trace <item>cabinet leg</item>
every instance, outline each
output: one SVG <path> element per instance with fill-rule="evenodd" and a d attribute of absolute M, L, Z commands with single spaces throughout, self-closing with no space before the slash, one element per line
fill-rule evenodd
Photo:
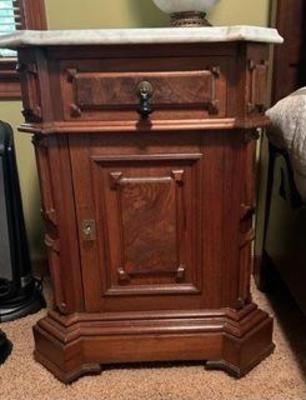
<path fill-rule="evenodd" d="M 218 370 L 226 372 L 229 375 L 235 378 L 240 379 L 246 375 L 262 361 L 274 352 L 275 346 L 273 343 L 264 352 L 260 354 L 258 358 L 246 368 L 242 368 L 236 365 L 234 365 L 229 362 L 225 360 L 213 361 L 207 361 L 205 367 L 208 370 Z"/>
<path fill-rule="evenodd" d="M 34 352 L 34 357 L 36 361 L 40 363 L 52 373 L 58 379 L 65 384 L 69 384 L 81 377 L 85 375 L 95 375 L 101 373 L 102 371 L 101 365 L 97 363 L 84 361 L 82 350 L 82 343 L 80 339 L 75 340 L 70 343 L 62 343 L 58 341 L 56 337 L 51 335 L 39 326 L 38 325 L 34 327 L 34 335 L 36 344 L 36 348 Z"/>
<path fill-rule="evenodd" d="M 41 354 L 35 350 L 34 355 L 35 360 L 41 364 L 47 369 L 58 379 L 62 382 L 66 384 L 70 384 L 83 376 L 94 375 L 99 375 L 102 371 L 102 367 L 98 364 L 81 364 L 77 366 L 72 370 L 67 370 L 60 368 L 55 364 Z"/>

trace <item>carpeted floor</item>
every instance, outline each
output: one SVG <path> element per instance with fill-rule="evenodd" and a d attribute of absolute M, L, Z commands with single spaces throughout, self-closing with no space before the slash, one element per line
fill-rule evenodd
<path fill-rule="evenodd" d="M 31 328 L 34 323 L 45 314 L 45 310 L 33 316 L 14 322 L 0 325 L 15 345 L 13 353 L 7 362 L 0 369 L 0 400 L 142 400 L 235 400 L 239 399 L 248 400 L 306 400 L 306 320 L 285 291 L 275 288 L 272 295 L 268 298 L 254 290 L 254 297 L 261 307 L 276 317 L 275 336 L 276 352 L 256 368 L 246 377 L 238 381 L 221 372 L 206 372 L 201 364 L 165 364 L 153 367 L 147 365 L 106 369 L 101 375 L 83 378 L 72 385 L 66 387 L 60 383 L 48 372 L 32 360 L 33 342 Z"/>

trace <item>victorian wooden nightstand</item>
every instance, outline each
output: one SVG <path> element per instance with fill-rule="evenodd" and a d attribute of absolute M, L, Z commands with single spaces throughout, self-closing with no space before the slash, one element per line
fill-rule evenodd
<path fill-rule="evenodd" d="M 102 364 L 164 360 L 206 360 L 208 367 L 224 369 L 239 378 L 272 352 L 272 319 L 252 302 L 250 293 L 251 245 L 254 235 L 252 220 L 255 209 L 254 157 L 258 130 L 268 124 L 265 115 L 268 68 L 268 42 L 280 43 L 281 39 L 275 30 L 250 27 L 215 28 L 46 32 L 22 32 L 0 40 L 0 44 L 18 48 L 25 121 L 20 130 L 33 134 L 40 178 L 46 233 L 45 238 L 54 288 L 55 308 L 35 326 L 35 358 L 49 369 L 62 381 L 69 382 L 85 373 L 100 371 Z"/>

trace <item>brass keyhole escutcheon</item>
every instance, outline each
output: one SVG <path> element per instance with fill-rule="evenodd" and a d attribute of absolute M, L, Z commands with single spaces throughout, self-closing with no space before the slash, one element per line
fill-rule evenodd
<path fill-rule="evenodd" d="M 84 220 L 82 223 L 82 230 L 85 242 L 86 241 L 94 241 L 96 238 L 96 225 L 95 220 L 91 219 L 87 220 Z"/>
<path fill-rule="evenodd" d="M 148 81 L 141 81 L 137 86 L 137 94 L 139 98 L 140 102 L 137 111 L 141 116 L 143 119 L 147 119 L 152 112 L 152 107 L 150 101 L 150 100 L 153 95 L 154 90 L 152 84 Z"/>

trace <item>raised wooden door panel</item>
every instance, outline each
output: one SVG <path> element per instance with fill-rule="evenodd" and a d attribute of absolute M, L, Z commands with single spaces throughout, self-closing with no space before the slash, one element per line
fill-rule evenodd
<path fill-rule="evenodd" d="M 224 57 L 215 58 L 207 57 L 198 57 L 191 62 L 189 58 L 179 57 L 172 60 L 167 59 L 136 59 L 96 60 L 90 63 L 88 61 L 80 60 L 63 61 L 60 66 L 64 113 L 64 119 L 68 121 L 97 120 L 139 120 L 137 110 L 139 103 L 138 85 L 144 81 L 150 82 L 153 91 L 150 100 L 153 111 L 151 116 L 152 120 L 179 119 L 192 119 L 221 118 L 226 116 L 227 77 L 231 70 L 230 66 L 231 60 Z"/>
<path fill-rule="evenodd" d="M 124 308 L 135 310 L 152 309 L 152 301 L 156 302 L 155 309 L 175 309 L 180 305 L 187 308 L 203 303 L 202 270 L 201 199 L 202 195 L 201 180 L 203 154 L 199 151 L 176 153 L 165 152 L 145 154 L 120 152 L 116 155 L 104 153 L 103 148 L 90 146 L 90 140 L 83 144 L 87 148 L 82 148 L 71 141 L 71 150 L 79 225 L 85 292 L 87 296 L 87 305 L 90 310 L 112 311 Z M 84 232 L 84 221 L 95 221 L 95 237 L 88 238 Z M 81 139 L 75 139 L 79 144 Z"/>
<path fill-rule="evenodd" d="M 149 155 L 123 155 L 91 158 L 93 173 L 94 196 L 98 204 L 104 204 L 103 208 L 99 207 L 99 220 L 104 220 L 107 226 L 107 235 L 104 239 L 108 252 L 108 259 L 104 269 L 104 295 L 108 296 L 124 294 L 177 293 L 199 293 L 201 288 L 196 262 L 195 245 L 198 241 L 193 228 L 197 223 L 197 217 L 194 213 L 199 212 L 199 196 L 197 192 L 197 184 L 199 180 L 199 162 L 202 154 L 151 154 Z"/>

